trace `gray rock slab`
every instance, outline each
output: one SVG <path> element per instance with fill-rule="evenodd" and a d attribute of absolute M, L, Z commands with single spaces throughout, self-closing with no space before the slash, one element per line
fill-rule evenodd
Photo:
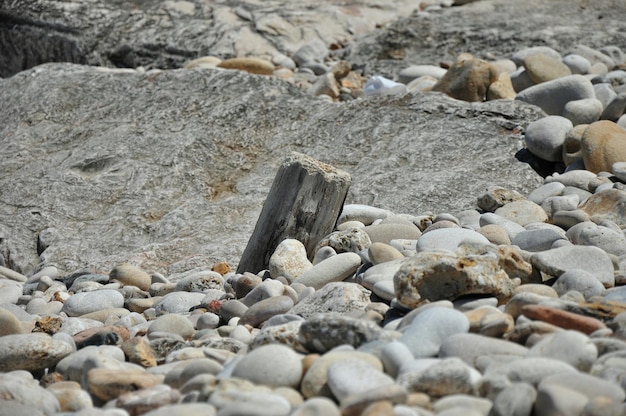
<path fill-rule="evenodd" d="M 475 196 L 493 182 L 526 193 L 539 184 L 541 179 L 528 165 L 517 162 L 514 155 L 524 144 L 515 128 L 543 116 L 539 110 L 511 100 L 471 104 L 453 100 L 438 93 L 337 104 L 320 101 L 284 81 L 233 71 L 202 70 L 175 70 L 152 74 L 117 72 L 66 64 L 48 64 L 0 81 L 4 99 L 0 133 L 11 145 L 3 149 L 0 214 L 2 240 L 0 250 L 16 271 L 29 273 L 40 265 L 55 265 L 62 274 L 90 267 L 105 271 L 122 262 L 132 262 L 144 270 L 169 275 L 200 267 L 209 268 L 218 260 L 238 264 L 280 162 L 292 149 L 346 171 L 354 178 L 346 203 L 356 202 L 398 212 L 447 211 L 475 208 Z M 411 155 L 400 176 L 396 175 L 398 155 Z M 34 112 L 32 101 L 44 98 L 49 104 Z M 444 142 L 453 140 L 454 146 L 441 151 Z M 22 124 L 17 114 L 25 114 L 28 124 Z M 32 214 L 28 207 L 37 206 L 40 214 Z M 413 186 L 418 183 L 429 183 L 425 188 Z M 454 165 L 453 171 L 439 168 Z"/>

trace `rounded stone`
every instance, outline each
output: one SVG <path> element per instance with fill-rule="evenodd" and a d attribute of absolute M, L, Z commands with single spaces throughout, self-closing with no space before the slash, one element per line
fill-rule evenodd
<path fill-rule="evenodd" d="M 501 245 L 510 245 L 511 241 L 505 229 L 499 225 L 495 224 L 488 224 L 478 229 L 478 232 L 487 238 L 492 244 Z"/>
<path fill-rule="evenodd" d="M 489 86 L 497 79 L 498 73 L 497 68 L 490 63 L 470 56 L 465 56 L 461 55 L 456 61 L 433 87 L 432 90 L 442 92 L 456 99 L 473 102 L 477 102 L 485 101 Z"/>
<path fill-rule="evenodd" d="M 96 290 L 96 291 L 76 293 L 66 300 L 61 311 L 71 317 L 75 317 L 106 309 L 121 308 L 124 306 L 124 298 L 120 291 L 108 289 Z"/>
<path fill-rule="evenodd" d="M 570 75 L 541 83 L 525 89 L 516 96 L 516 100 L 522 101 L 539 106 L 543 111 L 549 115 L 561 115 L 566 104 L 570 101 L 591 98 L 595 98 L 595 94 L 592 83 L 584 76 L 580 75 Z"/>
<path fill-rule="evenodd" d="M 517 234 L 511 243 L 519 247 L 523 250 L 531 252 L 536 252 L 548 250 L 552 247 L 555 241 L 564 239 L 563 234 L 548 228 L 540 229 L 526 230 Z"/>
<path fill-rule="evenodd" d="M 374 265 L 404 258 L 403 254 L 395 248 L 386 243 L 375 242 L 369 247 L 368 251 L 368 255 L 370 260 Z"/>
<path fill-rule="evenodd" d="M 296 407 L 291 416 L 341 416 L 341 412 L 333 400 L 325 397 L 314 397 L 305 401 L 300 405 Z"/>
<path fill-rule="evenodd" d="M 570 75 L 572 74 L 568 66 L 562 62 L 561 57 L 553 57 L 543 54 L 534 54 L 526 56 L 523 60 L 523 65 L 530 78 L 537 84 Z"/>
<path fill-rule="evenodd" d="M 39 385 L 39 382 L 32 377 L 32 375 L 24 371 L 13 371 L 5 373 L 0 373 L 0 413 L 7 416 L 22 415 L 41 415 L 50 416 L 58 414 L 61 410 L 59 402 L 54 395 Z M 27 407 L 29 413 L 21 413 L 22 409 L 20 405 Z"/>
<path fill-rule="evenodd" d="M 293 239 L 285 239 L 277 246 L 269 261 L 269 267 L 270 275 L 274 278 L 281 276 L 285 277 L 288 281 L 292 281 L 308 270 L 313 266 L 308 259 L 305 246 L 300 241 Z"/>
<path fill-rule="evenodd" d="M 601 102 L 595 98 L 589 98 L 587 99 L 575 100 L 567 103 L 564 108 L 562 115 L 566 118 L 571 121 L 574 126 L 584 124 L 589 124 L 598 120 L 603 112 L 604 108 Z"/>
<path fill-rule="evenodd" d="M 405 239 L 410 240 L 420 238 L 421 232 L 418 227 L 412 224 L 389 222 L 387 223 L 382 223 L 374 225 L 366 226 L 364 230 L 368 235 L 372 243 L 379 242 L 389 244 L 391 240 L 398 239 Z"/>
<path fill-rule="evenodd" d="M 301 380 L 303 372 L 302 361 L 301 357 L 290 348 L 282 345 L 275 344 L 262 346 L 251 351 L 242 358 L 236 365 L 233 371 L 233 377 L 239 377 L 253 382 L 259 384 L 277 387 L 283 386 L 297 388 Z"/>
<path fill-rule="evenodd" d="M 589 60 L 580 55 L 574 54 L 570 54 L 563 57 L 562 61 L 570 70 L 572 74 L 579 74 L 583 75 L 588 73 L 592 64 L 589 61 Z"/>
<path fill-rule="evenodd" d="M 186 339 L 191 338 L 195 332 L 193 323 L 184 316 L 176 314 L 167 314 L 159 317 L 148 326 L 147 332 L 148 336 L 155 333 L 169 333 L 176 334 Z"/>
<path fill-rule="evenodd" d="M 542 272 L 555 277 L 559 277 L 568 270 L 575 269 L 581 269 L 593 274 L 606 287 L 613 287 L 615 283 L 614 270 L 612 261 L 608 254 L 598 247 L 590 246 L 565 246 L 532 254 L 530 261 L 535 268 Z"/>
<path fill-rule="evenodd" d="M 21 323 L 14 314 L 7 310 L 0 307 L 0 338 L 6 335 L 19 334 L 24 333 L 24 330 Z"/>
<path fill-rule="evenodd" d="M 241 317 L 239 323 L 243 325 L 249 325 L 256 327 L 274 316 L 288 312 L 294 305 L 294 302 L 289 296 L 274 296 L 276 297 L 271 297 L 258 302 L 250 306 Z"/>
<path fill-rule="evenodd" d="M 341 360 L 333 363 L 329 366 L 327 376 L 327 382 L 335 398 L 340 401 L 351 395 L 365 392 L 369 390 L 381 388 L 394 384 L 395 380 L 378 369 L 360 360 Z"/>
<path fill-rule="evenodd" d="M 354 274 L 361 264 L 361 258 L 358 254 L 350 252 L 346 252 L 331 257 L 317 264 L 302 274 L 296 281 L 301 284 L 318 289 L 329 283 L 342 281 Z"/>
<path fill-rule="evenodd" d="M 467 317 L 462 313 L 453 309 L 437 307 L 433 307 L 427 309 L 422 312 L 417 314 L 411 323 L 405 330 L 399 341 L 406 345 L 412 353 L 415 358 L 419 358 L 432 357 L 436 356 L 443 341 L 450 336 L 454 334 L 467 332 L 470 326 Z"/>
<path fill-rule="evenodd" d="M 436 229 L 422 235 L 417 241 L 416 247 L 417 251 L 425 251 L 443 249 L 451 251 L 455 251 L 462 242 L 469 242 L 481 244 L 490 244 L 489 240 L 481 234 L 472 230 L 460 228 L 442 228 L 440 229 Z"/>
<path fill-rule="evenodd" d="M 185 276 L 176 283 L 174 290 L 178 292 L 204 292 L 208 290 L 224 290 L 224 279 L 218 272 L 207 270 L 204 271 L 194 272 Z"/>
<path fill-rule="evenodd" d="M 53 368 L 60 360 L 74 352 L 73 347 L 64 342 L 54 339 L 46 333 L 28 333 L 26 334 L 20 334 L 6 335 L 0 338 L 0 372 L 7 372 L 16 370 L 37 371 L 43 370 L 47 368 Z"/>
<path fill-rule="evenodd" d="M 607 120 L 603 120 L 590 124 L 584 132 L 581 142 L 581 152 L 586 170 L 596 173 L 603 171 L 610 172 L 614 163 L 626 161 L 626 130 L 615 123 Z"/>
<path fill-rule="evenodd" d="M 524 59 L 530 56 L 537 55 L 544 55 L 550 57 L 554 59 L 561 59 L 561 55 L 557 51 L 552 48 L 545 46 L 536 46 L 522 49 L 516 52 L 512 55 L 511 59 L 518 67 L 523 65 Z"/>
<path fill-rule="evenodd" d="M 525 142 L 527 147 L 530 152 L 544 160 L 557 162 L 562 160 L 562 150 L 566 135 L 573 127 L 572 121 L 558 115 L 553 115 L 531 122 L 528 126 L 525 133 Z"/>
<path fill-rule="evenodd" d="M 432 65 L 413 65 L 409 67 L 402 70 L 398 73 L 399 81 L 405 84 L 408 84 L 412 81 L 420 77 L 425 76 L 429 76 L 434 78 L 438 80 L 439 79 L 444 76 L 447 70 L 438 66 Z"/>
<path fill-rule="evenodd" d="M 195 292 L 178 291 L 169 293 L 154 305 L 155 310 L 160 314 L 167 313 L 186 313 L 193 307 L 201 304 L 206 295 L 201 292 Z"/>
<path fill-rule="evenodd" d="M 578 269 L 570 269 L 561 275 L 552 286 L 554 290 L 556 290 L 559 295 L 563 295 L 571 291 L 576 291 L 582 294 L 586 300 L 594 296 L 600 296 L 604 294 L 606 289 L 602 284 L 592 273 Z"/>
<path fill-rule="evenodd" d="M 267 75 L 271 75 L 275 69 L 274 65 L 270 62 L 262 59 L 249 57 L 241 57 L 239 58 L 232 58 L 221 61 L 217 65 L 218 68 L 242 70 L 243 71 L 254 74 Z"/>
<path fill-rule="evenodd" d="M 591 368 L 598 356 L 598 350 L 589 337 L 577 331 L 566 330 L 546 335 L 538 342 L 531 347 L 528 357 L 544 357 L 551 358 L 566 362 L 579 370 L 583 372 L 589 372 Z"/>
<path fill-rule="evenodd" d="M 128 263 L 124 263 L 114 267 L 109 274 L 109 281 L 118 281 L 124 286 L 129 286 L 127 285 L 135 286 L 143 290 L 148 290 L 152 282 L 151 276 L 149 274 L 137 267 Z"/>
<path fill-rule="evenodd" d="M 24 286 L 21 282 L 11 281 L 13 280 L 0 279 L 0 304 L 15 304 L 23 293 Z"/>

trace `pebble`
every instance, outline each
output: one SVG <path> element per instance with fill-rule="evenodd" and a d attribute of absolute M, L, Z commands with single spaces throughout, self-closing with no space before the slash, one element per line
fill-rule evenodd
<path fill-rule="evenodd" d="M 9 371 L 2 369 L 3 373 L 0 373 L 0 382 L 1 412 L 7 415 L 28 415 L 39 414 L 49 416 L 56 414 L 61 411 L 58 399 L 50 392 L 39 385 L 38 381 L 34 379 L 32 375 L 26 371 Z M 21 412 L 28 409 L 29 413 L 13 413 L 14 410 Z M 10 404 L 16 404 L 15 408 Z"/>
<path fill-rule="evenodd" d="M 319 313 L 334 312 L 342 314 L 357 311 L 364 310 L 371 303 L 370 298 L 371 292 L 358 284 L 346 282 L 337 282 L 328 284 L 292 307 L 289 313 L 302 316 L 306 319 Z"/>
<path fill-rule="evenodd" d="M 566 246 L 535 253 L 531 257 L 531 262 L 537 269 L 546 274 L 554 277 L 558 277 L 568 270 L 577 269 L 584 270 L 592 274 L 606 287 L 613 287 L 615 282 L 613 264 L 608 254 L 598 247 L 590 246 Z"/>
<path fill-rule="evenodd" d="M 457 60 L 439 80 L 433 87 L 432 90 L 442 92 L 456 99 L 473 102 L 480 102 L 485 101 L 489 87 L 498 78 L 498 71 L 496 67 L 486 61 L 465 55 L 460 55 Z"/>
<path fill-rule="evenodd" d="M 368 249 L 368 256 L 373 265 L 384 263 L 396 260 L 400 260 L 404 259 L 404 255 L 394 247 L 388 244 L 378 242 L 374 242 Z"/>
<path fill-rule="evenodd" d="M 6 335 L 19 334 L 23 333 L 24 329 L 21 322 L 17 318 L 16 316 L 7 310 L 3 309 L 0 309 L 0 338 Z"/>
<path fill-rule="evenodd" d="M 277 345 L 268 345 L 259 347 L 251 351 L 240 360 L 236 365 L 233 372 L 233 376 L 248 380 L 254 383 L 266 385 L 274 387 L 284 386 L 297 388 L 301 380 L 303 372 L 301 357 L 290 348 L 285 346 L 276 344 Z"/>
<path fill-rule="evenodd" d="M 201 271 L 192 273 L 184 277 L 177 282 L 174 288 L 174 292 L 204 292 L 208 290 L 223 290 L 224 286 L 224 280 L 220 274 L 214 271 Z"/>
<path fill-rule="evenodd" d="M 218 68 L 241 70 L 252 74 L 267 75 L 271 75 L 275 69 L 274 65 L 270 62 L 262 59 L 249 57 L 242 57 L 238 58 L 232 58 L 221 61 L 217 65 Z"/>
<path fill-rule="evenodd" d="M 63 358 L 74 352 L 71 346 L 66 343 L 53 339 L 50 335 L 43 333 L 25 333 L 23 334 L 13 334 L 0 337 L 0 371 L 7 372 L 16 370 L 39 371 L 53 367 Z"/>
<path fill-rule="evenodd" d="M 578 331 L 566 330 L 543 336 L 536 344 L 532 346 L 528 354 L 529 357 L 543 357 L 552 358 L 563 361 L 583 372 L 589 372 L 592 366 L 598 357 L 598 352 L 597 348 L 588 337 Z"/>
<path fill-rule="evenodd" d="M 192 322 L 184 316 L 177 314 L 172 313 L 163 315 L 151 322 L 147 329 L 148 336 L 157 333 L 172 333 L 180 336 L 184 338 L 190 338 L 195 332 Z"/>
<path fill-rule="evenodd" d="M 322 288 L 329 283 L 342 281 L 353 275 L 361 264 L 361 258 L 358 254 L 349 252 L 350 253 L 342 253 L 331 257 L 317 264 L 299 276 L 296 281 L 301 284 L 318 289 Z"/>
<path fill-rule="evenodd" d="M 543 54 L 532 54 L 525 57 L 522 62 L 523 65 L 530 78 L 537 84 L 570 75 L 572 74 L 568 66 L 562 62 L 561 56 L 553 57 Z"/>
<path fill-rule="evenodd" d="M 288 312 L 294 305 L 294 302 L 289 296 L 274 296 L 258 302 L 249 307 L 241 317 L 239 323 L 242 325 L 249 325 L 253 327 L 256 327 L 269 319 L 273 316 Z"/>
<path fill-rule="evenodd" d="M 398 341 L 406 345 L 415 358 L 435 357 L 444 339 L 454 334 L 468 332 L 469 328 L 469 322 L 466 316 L 462 313 L 452 309 L 437 307 L 427 309 L 415 316 L 410 325 L 405 329 L 403 334 Z"/>
<path fill-rule="evenodd" d="M 561 274 L 552 287 L 559 295 L 563 295 L 571 291 L 576 291 L 582 294 L 586 300 L 594 296 L 600 296 L 604 294 L 606 289 L 598 279 L 591 273 L 587 271 L 579 269 L 571 269 Z"/>
<path fill-rule="evenodd" d="M 303 273 L 308 270 L 313 266 L 308 259 L 305 246 L 300 241 L 293 239 L 285 239 L 278 245 L 270 258 L 269 265 L 270 275 L 274 278 L 281 276 L 285 277 L 290 282 L 294 280 Z"/>
<path fill-rule="evenodd" d="M 416 248 L 418 252 L 423 252 L 443 249 L 451 251 L 455 251 L 462 242 L 470 242 L 482 244 L 489 244 L 489 240 L 481 234 L 473 230 L 458 228 L 442 228 L 440 229 L 436 229 L 422 235 L 417 241 Z"/>
<path fill-rule="evenodd" d="M 389 244 L 392 239 L 403 239 L 412 240 L 417 239 L 421 236 L 421 232 L 417 226 L 403 222 L 401 223 L 382 223 L 374 225 L 366 226 L 364 230 L 368 235 L 372 243 L 379 242 Z"/>
<path fill-rule="evenodd" d="M 561 55 L 555 50 L 549 47 L 545 46 L 536 46 L 523 49 L 516 52 L 511 56 L 511 59 L 518 67 L 522 65 L 525 58 L 534 55 L 544 55 L 556 59 L 561 59 Z"/>
<path fill-rule="evenodd" d="M 392 385 L 396 382 L 394 379 L 380 370 L 361 360 L 343 360 L 331 363 L 328 369 L 327 378 L 327 383 L 335 398 L 340 402 L 352 395 L 362 393 Z"/>
<path fill-rule="evenodd" d="M 493 400 L 493 405 L 489 414 L 491 416 L 513 416 L 530 415 L 537 397 L 537 393 L 534 387 L 527 383 L 513 383 L 500 391 Z"/>
<path fill-rule="evenodd" d="M 148 290 L 152 282 L 151 276 L 149 274 L 137 267 L 128 263 L 124 263 L 114 267 L 109 274 L 109 281 L 118 281 L 124 286 L 135 286 L 142 290 Z"/>
<path fill-rule="evenodd" d="M 548 161 L 562 161 L 562 153 L 566 135 L 573 127 L 572 121 L 557 115 L 542 118 L 529 124 L 525 133 L 525 142 L 527 147 L 532 153 L 541 158 Z"/>
<path fill-rule="evenodd" d="M 399 77 L 399 82 L 406 84 L 408 84 L 412 81 L 420 77 L 427 76 L 432 77 L 438 80 L 444 76 L 447 70 L 438 66 L 432 65 L 413 65 L 400 71 L 398 75 Z"/>
<path fill-rule="evenodd" d="M 499 339 L 471 333 L 458 333 L 446 338 L 441 345 L 439 353 L 439 357 L 458 357 L 470 365 L 476 366 L 478 357 L 487 356 L 491 357 L 500 356 L 510 356 L 525 357 L 528 352 L 527 348 L 518 344 Z"/>
<path fill-rule="evenodd" d="M 562 61 L 570 70 L 572 74 L 579 74 L 583 75 L 588 73 L 591 67 L 589 60 L 580 55 L 574 54 L 570 54 L 563 57 Z"/>
<path fill-rule="evenodd" d="M 570 312 L 546 306 L 536 305 L 527 305 L 522 307 L 521 311 L 527 318 L 539 320 L 558 326 L 565 329 L 577 330 L 585 334 L 590 334 L 606 327 L 602 322 L 594 318 L 580 315 Z"/>
<path fill-rule="evenodd" d="M 334 401 L 325 397 L 313 397 L 295 408 L 291 416 L 340 416 L 341 414 Z"/>
<path fill-rule="evenodd" d="M 626 161 L 626 130 L 611 121 L 606 120 L 602 120 L 591 124 L 584 132 L 581 143 L 581 151 L 586 170 L 596 173 L 603 171 L 611 171 L 612 165 L 616 162 Z"/>
<path fill-rule="evenodd" d="M 584 124 L 589 124 L 598 120 L 603 113 L 604 109 L 602 102 L 594 98 L 584 99 L 571 101 L 566 104 L 563 111 L 563 116 L 571 121 L 574 126 Z"/>
<path fill-rule="evenodd" d="M 158 314 L 173 313 L 184 313 L 189 312 L 190 309 L 201 304 L 206 295 L 201 292 L 192 292 L 176 291 L 166 295 L 154 305 L 154 308 Z"/>
<path fill-rule="evenodd" d="M 515 99 L 539 106 L 543 111 L 549 115 L 562 115 L 566 104 L 571 101 L 583 99 L 595 98 L 595 94 L 593 86 L 589 80 L 581 75 L 569 75 L 529 87 L 518 93 Z"/>
<path fill-rule="evenodd" d="M 124 298 L 120 291 L 108 289 L 96 290 L 98 291 L 76 293 L 67 300 L 65 302 L 61 311 L 71 317 L 75 317 L 88 314 L 89 313 L 112 308 L 122 308 L 124 305 Z"/>

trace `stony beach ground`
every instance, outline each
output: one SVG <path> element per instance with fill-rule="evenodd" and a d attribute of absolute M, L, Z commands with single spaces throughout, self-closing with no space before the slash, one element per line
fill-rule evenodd
<path fill-rule="evenodd" d="M 383 76 L 364 76 L 346 60 L 333 59 L 328 46 L 313 41 L 291 55 L 275 55 L 271 60 L 253 57 L 224 60 L 211 56 L 187 62 L 188 70 L 237 70 L 279 78 L 336 105 L 355 100 L 375 100 L 380 96 L 442 93 L 463 101 L 519 100 L 540 107 L 546 116 L 523 127 L 526 160 L 551 170 L 541 185 L 526 195 L 494 184 L 476 196 L 475 208 L 446 212 L 398 212 L 356 202 L 344 205 L 335 230 L 317 243 L 314 258 L 309 259 L 302 241 L 287 238 L 276 247 L 266 269 L 236 274 L 235 265 L 217 261 L 212 267 L 165 276 L 124 262 L 105 273 L 65 273 L 50 265 L 27 277 L 0 263 L 0 415 L 398 415 L 492 415 L 626 415 L 626 211 L 626 45 L 606 45 L 596 48 L 575 44 L 566 52 L 543 46 L 523 48 L 506 57 L 489 60 L 462 53 L 455 61 L 406 66 L 393 80 Z"/>

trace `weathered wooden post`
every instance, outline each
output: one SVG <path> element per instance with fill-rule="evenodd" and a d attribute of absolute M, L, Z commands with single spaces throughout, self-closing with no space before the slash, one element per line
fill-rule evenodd
<path fill-rule="evenodd" d="M 350 175 L 346 172 L 297 152 L 292 152 L 281 165 L 266 199 L 254 230 L 243 253 L 237 269 L 237 273 L 250 272 L 256 273 L 268 267 L 270 258 L 279 243 L 286 238 L 298 239 L 306 248 L 309 259 L 313 257 L 313 251 L 319 240 L 331 232 L 342 209 L 351 181 Z"/>

